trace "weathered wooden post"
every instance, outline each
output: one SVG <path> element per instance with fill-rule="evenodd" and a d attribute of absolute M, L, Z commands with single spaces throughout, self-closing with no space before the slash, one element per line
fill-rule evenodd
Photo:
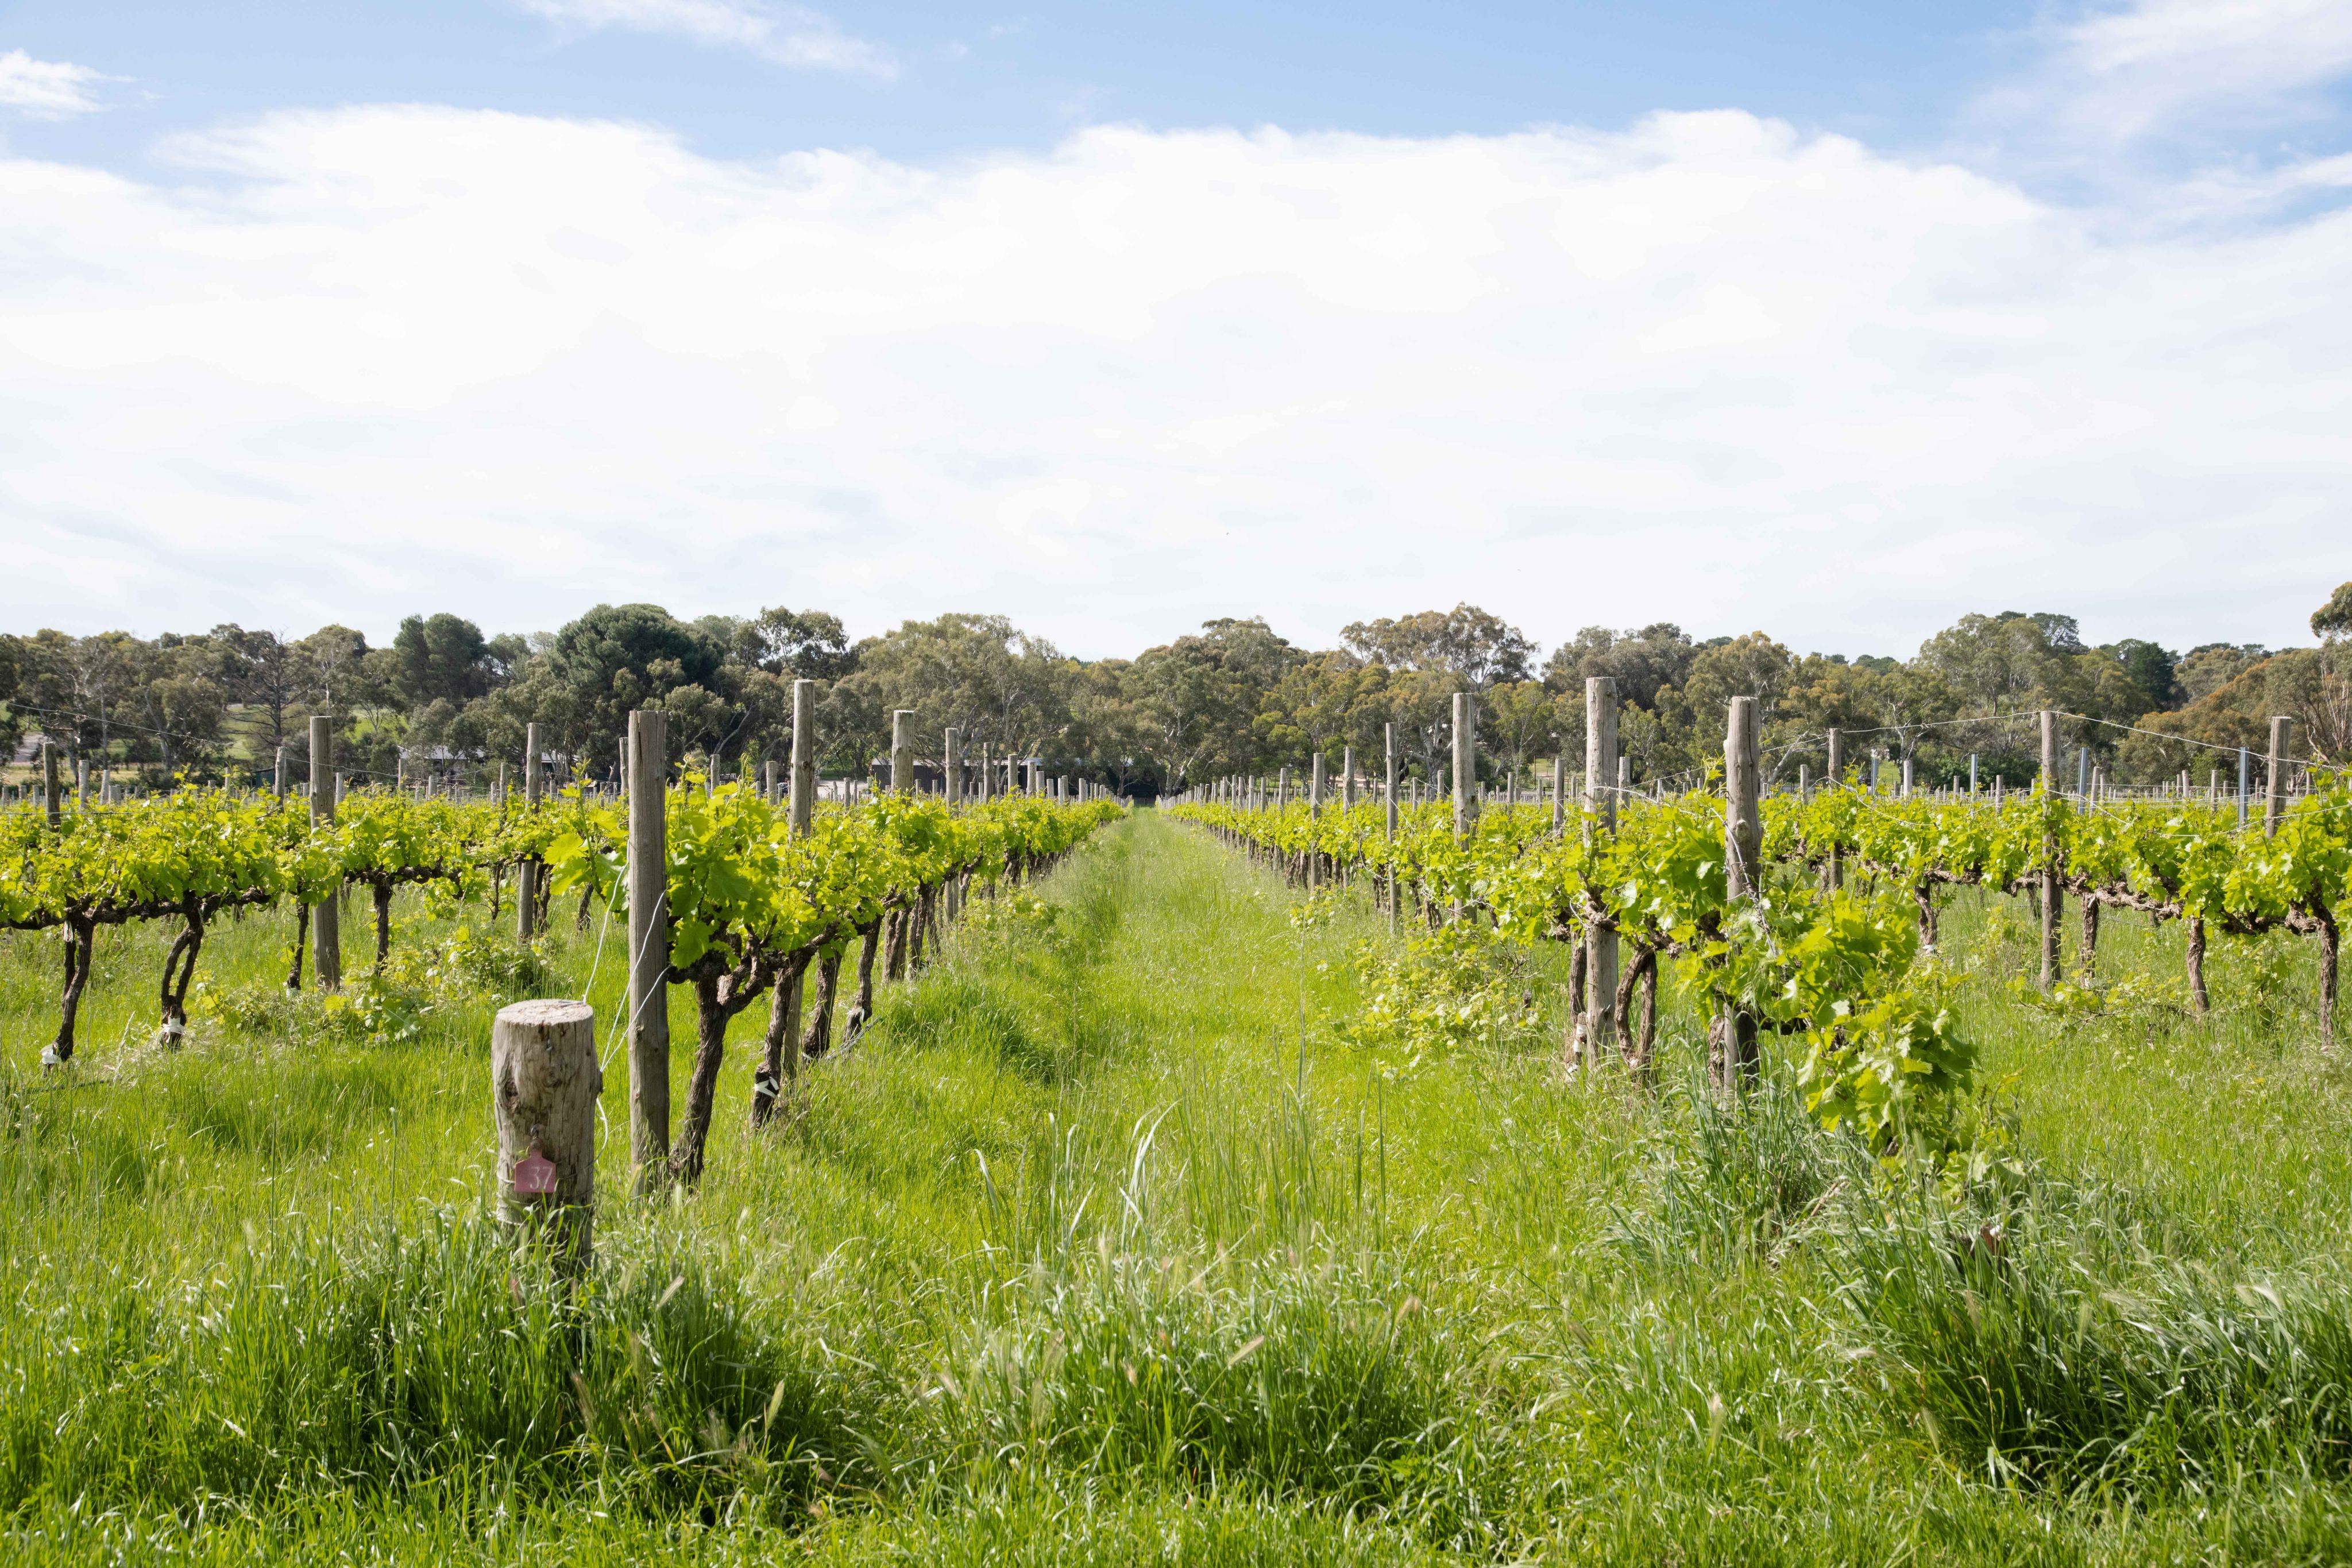
<path fill-rule="evenodd" d="M 1735 905 L 1753 901 L 1759 891 L 1762 848 L 1762 826 L 1759 798 L 1760 745 L 1759 705 L 1754 696 L 1738 696 L 1731 699 L 1725 745 L 1726 816 L 1725 833 L 1727 899 Z M 1759 1067 L 1757 1021 L 1753 1015 L 1736 1008 L 1716 1018 L 1710 1030 L 1710 1058 L 1718 1091 L 1729 1097 L 1756 1077 Z"/>
<path fill-rule="evenodd" d="M 593 1010 L 585 1002 L 548 998 L 514 1003 L 499 1010 L 493 1024 L 490 1063 L 500 1178 L 499 1215 L 529 1242 L 547 1247 L 562 1271 L 583 1272 L 592 1254 L 597 1106 L 602 1090 Z"/>
<path fill-rule="evenodd" d="M 1325 757 L 1318 745 L 1312 754 L 1308 791 L 1308 811 L 1310 823 L 1318 822 L 1324 795 L 1326 780 Z M 1306 856 L 1306 883 L 1310 891 L 1318 887 L 1321 854 L 1310 829 Z"/>
<path fill-rule="evenodd" d="M 536 933 L 540 902 L 540 885 L 544 870 L 536 857 L 525 857 L 518 866 L 518 940 L 527 944 Z M 523 768 L 523 795 L 526 809 L 536 807 L 541 799 L 540 733 L 538 723 L 527 723 Z"/>
<path fill-rule="evenodd" d="M 1468 838 L 1475 830 L 1478 809 L 1475 788 L 1475 699 L 1467 690 L 1454 693 L 1452 705 L 1453 738 L 1454 836 L 1457 842 Z"/>
<path fill-rule="evenodd" d="M 911 729 L 915 710 L 895 710 L 892 718 L 892 735 L 889 757 L 889 788 L 892 794 L 904 795 L 912 793 L 914 786 Z"/>
<path fill-rule="evenodd" d="M 1825 784 L 1834 789 L 1843 783 L 1843 735 L 1840 728 L 1831 728 L 1827 732 L 1827 746 Z M 1833 843 L 1828 852 L 1824 867 L 1825 885 L 1832 892 L 1843 887 L 1843 859 L 1841 847 Z"/>
<path fill-rule="evenodd" d="M 1384 835 L 1391 844 L 1396 837 L 1399 821 L 1398 784 L 1398 762 L 1395 744 L 1395 725 L 1391 722 L 1384 725 Z M 1399 891 L 1394 863 L 1392 858 L 1385 871 L 1389 921 L 1391 932 L 1397 928 Z"/>
<path fill-rule="evenodd" d="M 2050 991 L 2061 978 L 2060 942 L 2062 898 L 2058 837 L 2053 819 L 2042 845 L 2041 944 L 2041 989 Z M 2044 811 L 2053 810 L 2057 786 L 2056 770 L 2058 765 L 2057 713 L 2050 709 L 2041 710 L 2041 773 L 2037 784 Z"/>
<path fill-rule="evenodd" d="M 795 679 L 793 689 L 792 747 L 790 772 L 789 829 L 793 837 L 803 837 L 810 830 L 816 792 L 816 760 L 814 731 L 814 679 Z"/>
<path fill-rule="evenodd" d="M 53 742 L 44 738 L 41 753 L 45 813 L 47 825 L 53 829 L 60 826 L 62 812 L 61 778 L 58 751 Z"/>
<path fill-rule="evenodd" d="M 1550 830 L 1556 839 L 1564 834 L 1565 816 L 1565 793 L 1567 752 L 1563 746 L 1556 755 L 1551 784 L 1552 793 Z"/>
<path fill-rule="evenodd" d="M 670 1046 L 667 978 L 670 946 L 667 904 L 666 795 L 666 717 L 660 710 L 633 710 L 628 723 L 629 770 L 628 889 L 630 959 L 630 1058 L 631 1154 L 636 1189 L 642 1194 L 658 1190 L 666 1180 L 670 1140 Z"/>
<path fill-rule="evenodd" d="M 1618 777 L 1617 736 L 1618 706 L 1614 677 L 1589 677 L 1586 683 L 1586 775 L 1587 833 L 1613 834 L 1616 817 L 1616 791 L 1612 786 Z M 1618 981 L 1619 952 L 1617 932 L 1596 923 L 1588 930 L 1588 1004 L 1581 1033 L 1580 1066 L 1594 1071 L 1613 1038 L 1615 993 Z"/>
<path fill-rule="evenodd" d="M 2289 764 L 2289 742 L 2293 720 L 2284 716 L 2274 716 L 2271 721 L 2269 755 L 2265 795 L 2264 832 L 2266 837 L 2275 837 L 2284 814 L 2286 776 Z"/>
<path fill-rule="evenodd" d="M 943 775 L 942 783 L 943 797 L 951 809 L 961 804 L 962 794 L 961 731 L 958 727 L 947 727 L 944 731 L 942 761 Z"/>
<path fill-rule="evenodd" d="M 1399 821 L 1399 765 L 1395 742 L 1395 725 L 1391 722 L 1384 725 L 1384 828 L 1386 836 L 1391 839 L 1396 836 Z"/>
<path fill-rule="evenodd" d="M 276 747 L 273 773 L 273 795 L 278 799 L 283 799 L 286 792 L 286 747 L 281 743 Z"/>
<path fill-rule="evenodd" d="M 327 714 L 315 714 L 310 719 L 310 816 L 314 831 L 332 825 L 339 791 L 333 771 L 332 720 Z M 312 931 L 314 974 L 321 991 L 338 991 L 341 983 L 338 896 L 340 888 L 329 889 L 325 898 L 313 907 Z"/>
<path fill-rule="evenodd" d="M 1343 755 L 1341 790 L 1343 810 L 1351 812 L 1357 803 L 1356 796 L 1356 770 L 1352 746 L 1343 747 Z"/>

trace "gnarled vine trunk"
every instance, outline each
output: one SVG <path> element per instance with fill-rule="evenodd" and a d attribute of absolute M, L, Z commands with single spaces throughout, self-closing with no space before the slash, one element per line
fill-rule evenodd
<path fill-rule="evenodd" d="M 692 983 L 697 1006 L 698 1051 L 689 1079 L 679 1135 L 670 1153 L 670 1174 L 684 1186 L 694 1186 L 702 1173 L 719 1076 L 723 1063 L 727 1029 L 732 1017 L 765 989 L 756 963 L 744 969 L 720 973 L 706 968 L 696 973 Z"/>
<path fill-rule="evenodd" d="M 2195 1013 L 2200 1018 L 2209 1015 L 2210 1002 L 2204 976 L 2204 963 L 2206 946 L 2206 931 L 2204 920 L 2200 916 L 2192 916 L 2188 919 L 2186 964 L 2188 982 Z"/>
<path fill-rule="evenodd" d="M 296 940 L 292 949 L 292 961 L 284 984 L 289 992 L 299 992 L 301 988 L 301 975 L 307 951 L 312 908 L 297 899 L 294 902 L 296 923 Z"/>
<path fill-rule="evenodd" d="M 43 1058 L 48 1065 L 60 1065 L 71 1059 L 76 1047 L 75 1032 L 79 1003 L 86 990 L 91 969 L 96 922 L 89 918 L 76 916 L 68 918 L 61 1013 L 58 1032 Z"/>
<path fill-rule="evenodd" d="M 1622 971 L 1612 1004 L 1615 1030 L 1622 1056 L 1629 1068 L 1646 1079 L 1654 1060 L 1655 1000 L 1658 951 L 1644 946 L 1634 963 Z M 1643 1026 L 1638 1035 L 1630 1027 L 1633 1000 L 1638 986 L 1643 998 Z"/>
<path fill-rule="evenodd" d="M 782 968 L 772 991 L 771 1009 L 761 1065 L 755 1074 L 750 1114 L 750 1124 L 756 1129 L 771 1120 L 776 1102 L 796 1079 L 803 1048 L 801 1027 L 804 979 L 811 959 L 807 954 L 788 962 Z"/>
<path fill-rule="evenodd" d="M 817 989 L 808 1006 L 808 1022 L 801 1042 L 802 1058 L 814 1060 L 826 1055 L 831 1046 L 833 1016 L 836 1000 L 839 974 L 845 951 L 840 944 L 829 947 L 818 963 Z"/>
<path fill-rule="evenodd" d="M 874 970 L 883 920 L 878 918 L 862 930 L 857 972 L 857 987 L 856 998 L 845 1022 L 845 1045 L 854 1044 L 871 1017 L 874 1000 Z"/>
<path fill-rule="evenodd" d="M 2340 949 L 2340 929 L 2332 910 L 2324 910 L 2317 916 L 2318 932 L 2321 941 L 2319 1012 L 2322 1050 L 2332 1054 L 2336 1042 L 2336 1011 Z"/>
<path fill-rule="evenodd" d="M 185 1033 L 185 998 L 205 936 L 205 921 L 202 903 L 191 898 L 184 907 L 184 924 L 167 956 L 161 983 L 160 1005 L 162 1024 L 158 1040 L 168 1048 L 175 1048 Z"/>
<path fill-rule="evenodd" d="M 375 942 L 374 967 L 380 973 L 387 958 L 391 937 L 391 910 L 394 890 L 393 883 L 387 879 L 371 884 Z"/>

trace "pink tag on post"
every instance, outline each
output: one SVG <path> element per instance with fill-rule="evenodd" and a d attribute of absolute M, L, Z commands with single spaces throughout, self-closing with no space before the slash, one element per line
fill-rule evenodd
<path fill-rule="evenodd" d="M 541 1194 L 554 1191 L 556 1168 L 552 1163 L 535 1149 L 514 1165 L 512 1175 L 512 1189 L 518 1194 Z"/>

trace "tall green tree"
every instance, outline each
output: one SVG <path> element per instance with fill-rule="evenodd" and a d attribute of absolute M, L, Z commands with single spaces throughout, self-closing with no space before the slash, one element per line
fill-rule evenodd
<path fill-rule="evenodd" d="M 1366 661 L 1411 671 L 1441 670 L 1454 675 L 1465 689 L 1481 693 L 1492 685 L 1528 679 L 1536 647 L 1521 631 L 1477 606 L 1459 603 L 1450 611 L 1428 611 L 1392 619 L 1385 618 L 1350 624 L 1341 633 L 1343 647 Z"/>

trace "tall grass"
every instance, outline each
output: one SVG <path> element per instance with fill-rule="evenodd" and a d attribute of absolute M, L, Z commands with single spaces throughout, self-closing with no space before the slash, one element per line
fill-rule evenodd
<path fill-rule="evenodd" d="M 611 1258 L 583 1290 L 567 1289 L 481 1218 L 442 1211 L 412 1226 L 374 1226 L 356 1237 L 260 1237 L 202 1277 L 117 1279 L 108 1291 L 53 1300 L 7 1327 L 13 1377 L 0 1427 L 0 1510 L 221 1500 L 245 1507 L 308 1492 L 391 1494 L 422 1487 L 620 1497 L 655 1509 L 751 1488 L 784 1507 L 818 1483 L 855 1479 L 860 1426 L 873 1426 L 883 1398 L 871 1379 L 827 1363 L 805 1335 L 689 1256 L 655 1252 Z"/>

